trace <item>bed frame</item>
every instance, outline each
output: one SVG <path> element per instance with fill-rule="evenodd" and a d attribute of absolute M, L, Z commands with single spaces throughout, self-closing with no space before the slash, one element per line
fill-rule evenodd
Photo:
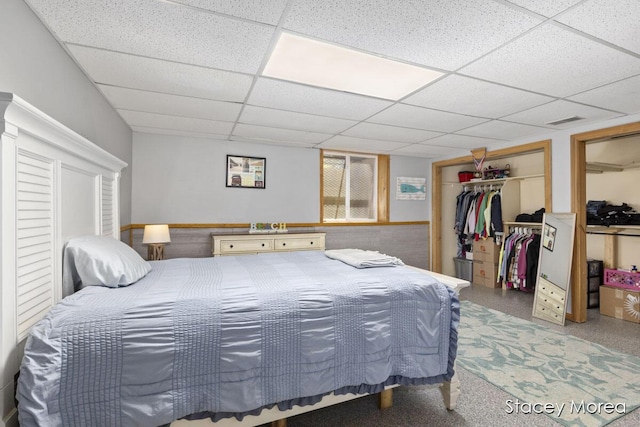
<path fill-rule="evenodd" d="M 55 303 L 68 293 L 62 290 L 62 251 L 64 243 L 71 237 L 87 234 L 97 234 L 120 238 L 119 210 L 119 183 L 121 170 L 128 165 L 40 111 L 14 94 L 0 92 L 0 206 L 0 232 L 1 236 L 0 271 L 1 278 L 0 303 L 0 427 L 18 427 L 15 399 L 15 377 L 19 369 L 26 337 L 32 325 L 42 318 Z"/>
<path fill-rule="evenodd" d="M 27 336 L 31 327 L 47 313 L 51 307 L 73 290 L 62 289 L 62 259 L 63 245 L 69 238 L 90 234 L 110 236 L 120 240 L 119 207 L 119 187 L 121 172 L 127 164 L 66 127 L 13 94 L 0 92 L 0 232 L 1 236 L 0 257 L 0 368 L 0 427 L 18 427 L 15 386 Z M 257 425 L 270 422 L 278 426 L 285 426 L 287 417 L 356 398 L 362 395 L 330 395 L 314 406 L 295 407 L 288 411 L 266 410 L 256 417 L 247 416 L 241 425 Z M 455 378 L 440 386 L 446 407 L 453 410 L 460 389 L 459 382 Z M 208 420 L 173 422 L 173 426 L 196 427 L 202 425 L 225 426 L 239 424 L 235 420 L 227 419 L 214 423 Z M 438 275 L 442 281 L 456 289 L 469 286 L 469 282 L 447 276 Z M 392 393 L 390 388 L 380 393 L 381 407 L 391 406 Z"/>

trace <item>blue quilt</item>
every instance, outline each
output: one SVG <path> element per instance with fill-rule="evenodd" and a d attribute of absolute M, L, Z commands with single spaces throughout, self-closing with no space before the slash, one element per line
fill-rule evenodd
<path fill-rule="evenodd" d="M 327 257 L 320 251 L 311 251 L 194 259 L 176 259 L 152 262 L 152 272 L 132 286 L 117 288 L 90 286 L 64 299 L 34 328 L 27 342 L 18 384 L 19 416 L 20 426 L 159 426 L 184 417 L 194 418 L 240 416 L 277 404 L 282 410 L 297 404 L 313 403 L 328 393 L 364 393 L 380 391 L 385 385 L 437 383 L 451 379 L 456 351 L 459 303 L 455 293 L 432 277 L 406 267 L 357 269 Z"/>

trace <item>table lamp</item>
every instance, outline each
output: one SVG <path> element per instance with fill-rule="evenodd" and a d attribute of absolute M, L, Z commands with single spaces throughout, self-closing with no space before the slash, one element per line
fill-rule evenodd
<path fill-rule="evenodd" d="M 145 225 L 143 236 L 143 244 L 148 244 L 148 260 L 164 260 L 164 248 L 165 244 L 170 242 L 169 228 L 167 224 L 161 224 L 159 225 Z"/>

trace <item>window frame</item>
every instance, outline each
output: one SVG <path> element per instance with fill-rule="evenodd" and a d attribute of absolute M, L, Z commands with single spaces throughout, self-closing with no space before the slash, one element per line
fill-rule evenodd
<path fill-rule="evenodd" d="M 320 224 L 371 224 L 384 223 L 388 222 L 389 214 L 389 165 L 390 163 L 388 155 L 335 150 L 320 150 Z M 376 158 L 376 164 L 374 182 L 372 183 L 374 192 L 373 201 L 375 204 L 375 219 L 324 219 L 324 161 L 325 155 L 337 155 L 349 157 L 352 156 Z M 349 170 L 347 170 L 347 177 L 349 177 Z M 344 207 L 348 210 L 348 204 Z"/>

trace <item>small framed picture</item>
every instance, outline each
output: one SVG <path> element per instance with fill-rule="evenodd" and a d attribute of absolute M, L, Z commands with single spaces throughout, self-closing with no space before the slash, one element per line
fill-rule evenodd
<path fill-rule="evenodd" d="M 227 155 L 226 180 L 226 187 L 249 188 L 257 188 L 264 189 L 266 186 L 265 180 L 266 158 L 231 155 Z"/>
<path fill-rule="evenodd" d="M 550 251 L 553 251 L 556 235 L 557 228 L 545 223 L 543 227 L 542 240 L 542 244 L 544 248 Z"/>

